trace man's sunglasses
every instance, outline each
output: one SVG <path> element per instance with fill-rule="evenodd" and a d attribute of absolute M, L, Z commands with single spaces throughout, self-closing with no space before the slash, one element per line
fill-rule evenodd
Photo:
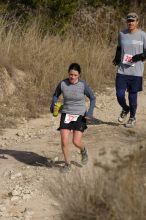
<path fill-rule="evenodd" d="M 137 20 L 128 19 L 127 22 L 133 22 Z"/>

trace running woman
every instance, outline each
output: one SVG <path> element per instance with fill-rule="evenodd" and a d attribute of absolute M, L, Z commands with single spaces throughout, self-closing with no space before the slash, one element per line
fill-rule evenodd
<path fill-rule="evenodd" d="M 134 13 L 129 13 L 127 16 L 127 29 L 122 30 L 119 34 L 118 39 L 118 44 L 115 57 L 113 61 L 113 65 L 118 65 L 118 69 L 116 77 L 116 94 L 118 102 L 122 109 L 121 113 L 118 119 L 119 122 L 122 123 L 125 121 L 127 115 L 130 113 L 130 115 L 129 119 L 125 125 L 128 129 L 134 126 L 136 122 L 137 99 L 138 93 L 138 92 L 142 91 L 142 86 L 144 67 L 144 61 L 146 58 L 146 33 L 142 31 L 142 30 L 138 28 L 139 19 L 137 14 L 133 12 Z M 128 104 L 126 103 L 125 94 L 126 90 L 128 93 L 128 99 L 129 103 Z"/>
<path fill-rule="evenodd" d="M 86 120 L 91 119 L 93 115 L 93 111 L 95 106 L 95 102 L 96 100 L 94 95 L 91 89 L 86 83 L 86 82 L 80 79 L 81 69 L 80 65 L 77 63 L 73 63 L 69 66 L 68 71 L 69 77 L 65 79 L 60 82 L 59 83 L 54 93 L 52 102 L 50 110 L 53 111 L 54 106 L 55 102 L 57 102 L 58 99 L 61 94 L 63 95 L 63 107 L 61 111 L 60 127 L 59 128 L 60 132 L 61 140 L 62 151 L 64 156 L 65 164 L 61 169 L 62 172 L 66 172 L 70 170 L 71 168 L 71 161 L 68 143 L 69 145 L 69 135 L 72 130 L 73 132 L 73 136 L 72 141 L 75 146 L 80 150 L 81 154 L 81 158 L 82 164 L 86 164 L 88 160 L 88 156 L 87 149 L 86 149 L 82 140 L 82 136 L 85 129 L 87 129 Z M 87 109 L 86 111 L 85 100 L 85 96 L 89 97 L 90 103 L 88 111 Z"/>

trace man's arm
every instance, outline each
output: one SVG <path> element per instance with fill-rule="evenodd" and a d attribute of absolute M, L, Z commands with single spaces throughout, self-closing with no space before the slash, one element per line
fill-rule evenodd
<path fill-rule="evenodd" d="M 146 50 L 144 50 L 144 52 L 140 54 L 137 54 L 132 57 L 132 62 L 144 61 L 146 58 Z"/>
<path fill-rule="evenodd" d="M 121 47 L 119 46 L 117 46 L 115 57 L 113 61 L 113 63 L 115 66 L 120 64 L 121 60 Z"/>

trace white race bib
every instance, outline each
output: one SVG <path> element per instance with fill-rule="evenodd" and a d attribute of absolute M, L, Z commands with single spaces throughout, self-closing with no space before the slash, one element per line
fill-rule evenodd
<path fill-rule="evenodd" d="M 69 123 L 72 121 L 77 121 L 78 117 L 80 116 L 78 115 L 66 114 L 65 118 L 64 123 L 68 124 Z"/>
<path fill-rule="evenodd" d="M 131 62 L 132 60 L 132 55 L 128 54 L 124 54 L 123 60 L 123 64 L 130 65 L 131 66 L 135 66 L 135 63 Z"/>

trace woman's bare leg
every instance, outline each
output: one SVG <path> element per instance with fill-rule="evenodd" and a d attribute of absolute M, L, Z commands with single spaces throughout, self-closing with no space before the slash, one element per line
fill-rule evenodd
<path fill-rule="evenodd" d="M 88 154 L 87 150 L 84 146 L 84 144 L 82 140 L 82 135 L 84 134 L 80 131 L 73 131 L 73 143 L 76 147 L 80 149 L 81 154 L 81 158 L 82 164 L 87 164 L 88 160 Z"/>
<path fill-rule="evenodd" d="M 85 149 L 84 148 L 84 146 L 82 140 L 83 133 L 80 131 L 75 131 L 77 130 L 73 131 L 73 140 L 72 141 L 75 146 L 81 150 Z"/>
<path fill-rule="evenodd" d="M 60 130 L 61 140 L 61 144 L 62 150 L 64 157 L 65 163 L 70 163 L 70 159 L 69 146 L 68 147 L 69 142 L 69 138 L 70 130 L 66 129 L 62 129 Z"/>

